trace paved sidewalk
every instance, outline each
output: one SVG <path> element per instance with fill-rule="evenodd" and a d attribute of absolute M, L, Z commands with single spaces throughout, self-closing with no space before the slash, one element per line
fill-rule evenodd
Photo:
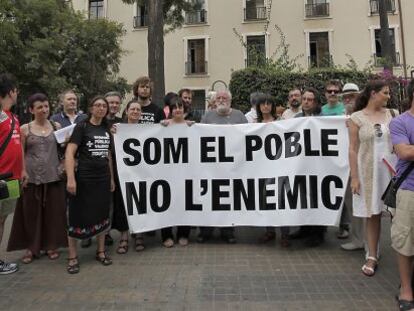
<path fill-rule="evenodd" d="M 171 249 L 162 248 L 159 237 L 146 239 L 148 248 L 143 252 L 137 253 L 131 249 L 127 255 L 116 255 L 114 245 L 110 250 L 115 264 L 108 267 L 101 266 L 94 258 L 96 244 L 86 250 L 80 249 L 81 272 L 77 275 L 68 275 L 65 270 L 67 253 L 65 249 L 58 260 L 52 262 L 45 256 L 28 265 L 21 264 L 19 273 L 0 277 L 0 310 L 42 310 L 46 311 L 83 310 L 167 310 L 175 311 L 192 310 L 332 310 L 398 310 L 393 297 L 397 292 L 398 278 L 395 256 L 389 245 L 389 218 L 384 218 L 383 222 L 381 258 L 378 272 L 373 278 L 365 277 L 360 270 L 364 256 L 362 251 L 348 252 L 340 250 L 339 245 L 342 241 L 335 239 L 336 228 L 330 228 L 327 237 L 327 242 L 321 247 L 311 249 L 303 247 L 300 241 L 293 241 L 293 247 L 283 250 L 277 242 L 266 245 L 257 244 L 257 239 L 265 230 L 260 228 L 237 228 L 239 243 L 235 245 L 227 245 L 218 240 L 207 244 L 192 243 L 187 247 L 176 246 Z M 7 260 L 19 260 L 23 252 L 6 253 Z M 10 225 L 9 218 L 4 241 L 8 240 Z M 5 242 L 1 249 L 1 259 L 5 256 Z M 195 239 L 194 229 L 191 240 Z"/>

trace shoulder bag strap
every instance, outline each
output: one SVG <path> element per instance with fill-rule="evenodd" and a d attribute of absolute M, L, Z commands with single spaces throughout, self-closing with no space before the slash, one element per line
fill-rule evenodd
<path fill-rule="evenodd" d="M 396 116 L 394 109 L 389 109 L 390 113 L 392 117 L 393 118 L 397 117 Z"/>
<path fill-rule="evenodd" d="M 14 131 L 15 123 L 15 119 L 13 114 L 11 114 L 12 121 L 11 124 L 11 129 L 8 135 L 3 143 L 0 148 L 0 157 L 3 154 L 10 141 Z"/>
<path fill-rule="evenodd" d="M 397 190 L 401 185 L 403 181 L 404 181 L 414 168 L 414 162 L 411 162 L 409 166 L 408 166 L 397 180 L 394 186 L 394 189 Z"/>

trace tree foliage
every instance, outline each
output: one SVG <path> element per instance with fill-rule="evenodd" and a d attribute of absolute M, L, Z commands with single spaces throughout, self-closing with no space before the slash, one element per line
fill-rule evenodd
<path fill-rule="evenodd" d="M 40 91 L 46 93 L 53 100 L 61 90 L 72 87 L 87 98 L 114 89 L 124 92 L 128 91 L 129 87 L 125 79 L 117 77 L 120 62 L 123 52 L 120 46 L 120 41 L 124 33 L 122 25 L 105 20 L 88 20 L 82 15 L 76 12 L 62 0 L 0 0 L 0 64 L 0 71 L 13 73 L 19 81 L 21 98 L 25 98 L 31 93 Z"/>

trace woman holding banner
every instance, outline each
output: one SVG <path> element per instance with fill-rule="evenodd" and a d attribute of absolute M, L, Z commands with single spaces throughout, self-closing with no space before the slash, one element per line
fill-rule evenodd
<path fill-rule="evenodd" d="M 353 195 L 353 210 L 354 216 L 359 217 L 366 218 L 366 238 L 368 249 L 365 263 L 362 267 L 363 274 L 367 276 L 374 276 L 378 265 L 378 248 L 380 232 L 380 223 L 383 204 L 381 200 L 381 195 L 385 190 L 391 177 L 391 173 L 383 162 L 383 159 L 389 158 L 392 154 L 392 146 L 389 133 L 389 124 L 393 116 L 399 112 L 385 108 L 390 97 L 390 89 L 385 81 L 378 80 L 369 82 L 358 98 L 355 107 L 355 111 L 351 116 L 349 124 L 350 141 L 349 152 L 351 183 L 351 188 Z"/>
<path fill-rule="evenodd" d="M 184 106 L 182 101 L 178 98 L 172 98 L 170 106 L 170 118 L 161 121 L 161 124 L 165 126 L 180 124 L 186 124 L 189 126 L 193 125 L 195 122 L 184 119 Z M 178 243 L 182 246 L 187 246 L 189 241 L 188 240 L 190 232 L 191 226 L 177 226 L 177 237 Z M 168 248 L 172 247 L 174 246 L 173 227 L 169 227 L 167 228 L 161 229 L 161 233 L 163 245 Z"/>
<path fill-rule="evenodd" d="M 38 93 L 28 97 L 28 108 L 35 119 L 21 127 L 21 139 L 25 154 L 25 165 L 28 178 L 23 184 L 22 196 L 19 198 L 14 215 L 7 251 L 26 249 L 26 252 L 22 259 L 23 263 L 28 264 L 41 255 L 41 251 L 45 251 L 50 261 L 59 258 L 58 248 L 67 246 L 65 189 L 59 175 L 59 169 L 58 146 L 53 132 L 57 128 L 56 124 L 48 120 L 49 114 L 49 102 L 46 95 Z"/>
<path fill-rule="evenodd" d="M 258 93 L 256 99 L 256 105 L 257 123 L 268 123 L 280 120 L 280 118 L 277 113 L 277 106 L 273 98 L 270 94 Z M 274 227 L 266 227 L 266 231 L 264 235 L 260 238 L 260 242 L 265 243 L 276 239 L 276 231 Z M 289 227 L 281 227 L 281 246 L 286 247 L 290 246 L 289 239 Z"/>
<path fill-rule="evenodd" d="M 121 235 L 118 247 L 116 251 L 119 254 L 126 254 L 128 251 L 128 246 L 129 242 L 128 239 L 129 227 L 128 223 L 118 176 L 117 170 L 115 165 L 114 170 L 114 174 L 116 186 L 114 194 L 114 205 L 113 216 L 112 229 L 118 230 L 121 234 Z M 138 124 L 141 117 L 141 107 L 140 103 L 136 100 L 131 100 L 126 106 L 123 113 L 123 119 L 125 123 L 132 124 Z M 135 234 L 135 251 L 141 251 L 145 248 L 142 234 Z M 114 125 L 111 130 L 112 133 L 116 134 L 116 125 Z"/>
<path fill-rule="evenodd" d="M 112 143 L 111 135 L 107 125 L 106 116 L 109 110 L 108 103 L 104 97 L 98 96 L 92 99 L 88 107 L 88 119 L 76 125 L 67 147 L 65 157 L 65 164 L 67 175 L 67 190 L 69 194 L 68 221 L 68 231 L 69 253 L 67 272 L 71 274 L 78 273 L 80 269 L 77 254 L 77 239 L 85 239 L 97 236 L 98 245 L 95 259 L 105 266 L 111 265 L 112 261 L 105 252 L 105 233 L 110 227 L 110 210 L 111 194 L 115 187 L 113 176 L 110 147 Z M 78 164 L 75 172 L 75 158 L 77 154 Z"/>

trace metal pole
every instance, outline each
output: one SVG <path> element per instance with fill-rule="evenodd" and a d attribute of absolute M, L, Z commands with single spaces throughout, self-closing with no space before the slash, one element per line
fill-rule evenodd
<path fill-rule="evenodd" d="M 404 78 L 407 79 L 407 68 L 406 59 L 405 40 L 404 34 L 403 17 L 403 12 L 401 2 L 401 0 L 398 0 L 399 16 L 400 26 L 401 38 L 402 52 L 403 68 L 404 74 Z"/>

